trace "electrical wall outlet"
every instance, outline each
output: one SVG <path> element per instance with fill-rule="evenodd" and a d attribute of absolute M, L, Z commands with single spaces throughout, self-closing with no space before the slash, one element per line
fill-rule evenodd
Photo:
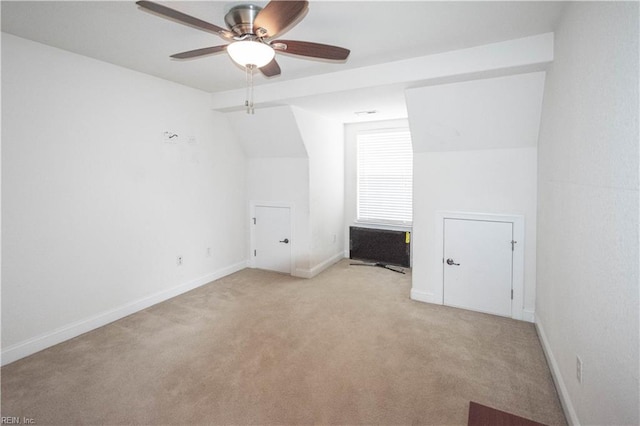
<path fill-rule="evenodd" d="M 182 256 L 178 256 L 177 259 L 177 266 L 181 266 L 183 263 L 183 258 Z"/>
<path fill-rule="evenodd" d="M 582 368 L 583 370 L 583 364 L 581 358 L 578 356 L 576 356 L 576 376 L 578 383 L 582 384 L 583 373 Z"/>

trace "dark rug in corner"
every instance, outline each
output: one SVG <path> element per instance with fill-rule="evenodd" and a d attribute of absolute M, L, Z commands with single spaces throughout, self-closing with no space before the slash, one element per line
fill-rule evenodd
<path fill-rule="evenodd" d="M 512 414 L 492 408 L 470 401 L 468 421 L 468 426 L 546 426 L 543 424 Z"/>

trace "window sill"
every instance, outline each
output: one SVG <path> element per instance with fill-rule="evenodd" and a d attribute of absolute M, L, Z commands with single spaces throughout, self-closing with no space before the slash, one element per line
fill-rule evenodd
<path fill-rule="evenodd" d="M 357 226 L 365 228 L 384 229 L 390 230 L 407 231 L 412 232 L 412 224 L 399 224 L 389 223 L 369 221 L 361 221 L 357 220 L 353 222 L 353 226 Z"/>

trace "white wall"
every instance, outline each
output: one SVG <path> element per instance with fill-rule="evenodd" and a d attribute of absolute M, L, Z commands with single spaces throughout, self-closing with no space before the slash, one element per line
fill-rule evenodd
<path fill-rule="evenodd" d="M 305 158 L 249 158 L 247 172 L 247 188 L 248 200 L 256 202 L 265 202 L 277 204 L 284 203 L 292 205 L 294 210 L 292 217 L 294 233 L 291 237 L 292 242 L 292 255 L 294 259 L 295 270 L 291 273 L 295 275 L 297 269 L 306 270 L 310 269 L 310 249 L 309 176 L 309 160 Z M 246 214 L 246 221 L 249 222 L 249 218 Z"/>
<path fill-rule="evenodd" d="M 291 236 L 294 269 L 291 274 L 296 275 L 298 270 L 308 271 L 310 267 L 310 215 L 309 210 L 310 194 L 309 161 L 308 154 L 293 112 L 290 106 L 279 106 L 267 108 L 258 108 L 253 116 L 243 111 L 226 113 L 234 131 L 238 136 L 245 155 L 249 158 L 247 170 L 247 194 L 249 203 L 253 202 L 277 204 L 287 204 L 293 206 L 292 217 L 294 235 Z M 247 204 L 246 222 L 250 222 L 250 208 Z M 248 256 L 252 257 L 254 247 L 248 245 Z"/>
<path fill-rule="evenodd" d="M 447 211 L 523 215 L 525 219 L 524 319 L 532 321 L 535 303 L 535 266 L 536 160 L 536 147 L 508 149 L 419 153 L 414 153 L 414 203 L 413 246 L 413 270 L 412 299 L 441 304 L 443 296 L 442 277 L 442 247 L 437 244 L 436 211 Z"/>
<path fill-rule="evenodd" d="M 287 106 L 276 106 L 278 107 L 258 108 L 254 114 L 248 114 L 243 110 L 226 114 L 234 131 L 238 136 L 241 145 L 246 155 L 251 158 L 307 158 L 308 154 L 291 107 Z"/>
<path fill-rule="evenodd" d="M 292 254 L 294 258 L 293 276 L 312 277 L 342 257 L 343 250 L 342 235 L 344 192 L 343 143 L 342 124 L 298 108 L 281 106 L 257 109 L 255 115 L 248 115 L 244 112 L 235 112 L 226 114 L 239 137 L 245 153 L 249 158 L 247 173 L 248 197 L 250 202 L 289 204 L 294 207 L 293 223 L 295 236 L 292 236 Z"/>
<path fill-rule="evenodd" d="M 537 324 L 570 421 L 582 424 L 639 424 L 639 389 L 638 178 L 638 72 L 638 2 L 575 2 L 568 6 L 556 32 L 556 58 L 548 73 L 539 144 L 538 189 L 538 287 L 536 309 Z M 581 357 L 583 364 L 583 383 L 576 380 L 576 355 Z"/>
<path fill-rule="evenodd" d="M 436 211 L 449 211 L 517 215 L 523 215 L 525 221 L 524 264 L 524 294 L 523 299 L 524 319 L 533 321 L 535 305 L 536 223 L 536 146 L 544 80 L 543 72 L 434 86 L 407 90 L 406 94 L 414 151 L 414 198 L 412 299 L 442 304 L 443 298 L 442 278 L 438 272 L 442 267 L 442 247 L 437 244 Z"/>
<path fill-rule="evenodd" d="M 344 133 L 343 124 L 324 117 L 298 108 L 292 108 L 309 157 L 309 181 L 310 239 L 311 243 L 310 252 L 310 269 L 299 274 L 312 276 L 343 257 L 344 247 Z"/>
<path fill-rule="evenodd" d="M 246 262 L 245 183 L 245 159 L 224 116 L 210 111 L 209 94 L 2 33 L 2 253 L 2 343 L 4 364 L 13 360 L 245 266 Z M 177 143 L 167 144 L 161 140 L 164 130 L 178 133 Z M 176 256 L 183 255 L 184 265 L 177 267 Z"/>
<path fill-rule="evenodd" d="M 440 152 L 531 147 L 537 144 L 544 84 L 544 71 L 508 76 L 429 86 L 406 90 L 406 96 L 413 139 L 413 152 Z"/>

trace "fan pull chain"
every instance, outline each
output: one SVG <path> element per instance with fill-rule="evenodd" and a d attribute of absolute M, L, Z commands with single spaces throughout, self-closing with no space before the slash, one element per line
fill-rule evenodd
<path fill-rule="evenodd" d="M 245 66 L 246 73 L 247 85 L 247 89 L 245 105 L 247 109 L 246 110 L 247 114 L 254 114 L 254 105 L 253 94 L 254 90 L 253 83 L 253 72 L 255 68 L 255 65 L 249 64 Z"/>
<path fill-rule="evenodd" d="M 249 74 L 250 73 L 249 66 L 245 66 L 246 89 L 245 101 L 245 105 L 247 114 L 250 114 L 249 103 L 250 90 L 249 87 L 250 87 Z"/>

